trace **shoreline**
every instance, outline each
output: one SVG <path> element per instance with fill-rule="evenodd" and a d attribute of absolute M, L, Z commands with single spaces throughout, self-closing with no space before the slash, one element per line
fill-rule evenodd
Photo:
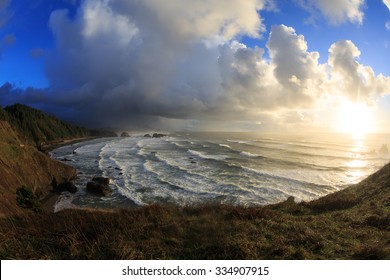
<path fill-rule="evenodd" d="M 63 140 L 58 142 L 54 142 L 46 145 L 44 145 L 39 149 L 42 151 L 47 154 L 52 151 L 63 146 L 71 145 L 73 144 L 82 142 L 99 138 L 101 137 L 93 136 L 86 136 L 88 137 L 83 137 L 68 139 Z"/>
<path fill-rule="evenodd" d="M 83 137 L 71 139 L 64 140 L 60 142 L 55 143 L 46 146 L 45 152 L 49 155 L 49 152 L 61 147 L 66 146 L 70 146 L 73 144 L 83 142 L 100 138 L 106 138 L 104 137 L 98 137 L 94 136 L 92 137 Z M 61 196 L 61 194 L 56 193 L 52 191 L 41 200 L 42 204 L 42 207 L 52 213 L 54 212 L 55 206 Z M 380 168 L 372 173 L 368 174 L 358 182 L 350 184 L 345 188 L 340 189 L 322 196 L 316 198 L 312 200 L 302 201 L 306 203 L 316 201 L 321 199 L 329 195 L 335 194 L 351 188 L 361 183 L 388 164 L 390 162 L 386 163 Z M 262 206 L 266 206 L 278 204 L 283 202 L 282 200 L 281 202 L 271 203 L 263 205 Z M 72 167 L 72 166 L 68 164 L 61 161 L 62 164 Z M 75 170 L 77 174 L 77 169 L 75 169 Z M 72 179 L 68 181 L 73 181 Z M 160 204 L 163 205 L 165 204 Z"/>
<path fill-rule="evenodd" d="M 62 140 L 62 141 L 49 144 L 42 147 L 41 150 L 43 152 L 49 157 L 51 158 L 49 154 L 52 151 L 58 148 L 82 142 L 96 139 L 101 137 L 93 136 L 90 136 L 86 137 L 82 137 L 70 139 Z M 40 200 L 42 207 L 42 208 L 45 212 L 54 213 L 55 207 L 61 195 L 62 194 L 55 193 L 52 189 L 49 193 Z M 65 165 L 73 168 L 73 167 L 63 162 L 60 162 Z M 75 169 L 76 170 L 76 174 L 77 174 L 77 170 Z M 71 179 L 68 181 L 72 181 Z M 56 159 L 51 159 L 54 160 Z"/>

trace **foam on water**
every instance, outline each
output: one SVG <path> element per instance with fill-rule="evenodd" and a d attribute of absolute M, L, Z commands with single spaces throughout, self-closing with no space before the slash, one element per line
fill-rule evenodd
<path fill-rule="evenodd" d="M 256 154 L 251 154 L 253 153 L 243 151 L 243 152 L 240 153 L 240 155 L 247 157 L 260 157 L 260 156 Z"/>
<path fill-rule="evenodd" d="M 207 159 L 215 160 L 220 161 L 226 160 L 229 157 L 225 155 L 213 155 L 202 152 L 197 151 L 189 149 L 188 152 L 191 154 L 196 156 L 200 158 Z"/>
<path fill-rule="evenodd" d="M 58 159 L 68 159 L 67 163 L 76 167 L 79 173 L 76 183 L 80 191 L 73 195 L 65 194 L 56 206 L 57 211 L 64 208 L 91 205 L 95 207 L 113 207 L 117 205 L 143 205 L 153 203 L 164 203 L 186 205 L 205 203 L 226 203 L 236 205 L 262 205 L 281 201 L 292 195 L 298 200 L 311 200 L 343 188 L 360 180 L 380 167 L 389 159 L 389 155 L 381 155 L 368 152 L 379 146 L 378 141 L 373 144 L 350 143 L 345 141 L 341 143 L 327 142 L 323 139 L 288 139 L 273 137 L 259 137 L 253 134 L 239 139 L 235 133 L 230 136 L 209 134 L 181 134 L 163 138 L 146 138 L 139 136 L 124 138 L 115 138 L 99 139 L 60 148 L 52 152 L 52 157 Z M 111 178 L 112 197 L 106 198 L 93 197 L 87 194 L 85 184 L 96 174 Z"/>

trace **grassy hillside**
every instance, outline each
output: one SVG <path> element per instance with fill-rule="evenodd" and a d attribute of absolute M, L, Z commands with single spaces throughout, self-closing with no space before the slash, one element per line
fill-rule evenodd
<path fill-rule="evenodd" d="M 218 205 L 209 205 L 197 207 L 152 206 L 114 211 L 68 210 L 56 214 L 50 213 L 32 213 L 0 219 L 0 258 L 5 259 L 133 259 L 390 259 L 390 165 L 388 165 L 359 184 L 348 189 L 309 203 L 296 203 L 291 199 L 279 204 L 262 207 L 238 207 Z"/>
<path fill-rule="evenodd" d="M 6 107 L 0 111 L 0 119 L 7 120 L 18 131 L 22 138 L 31 141 L 37 145 L 47 144 L 56 141 L 60 141 L 73 138 L 89 136 L 90 132 L 86 129 L 78 126 L 69 124 L 45 113 L 25 105 L 18 104 Z"/>
<path fill-rule="evenodd" d="M 0 205 L 0 217 L 9 215 L 12 213 L 21 213 L 21 209 L 16 204 L 16 191 L 20 186 L 25 186 L 32 190 L 37 196 L 42 198 L 50 192 L 53 178 L 58 182 L 66 181 L 75 176 L 75 171 L 74 169 L 59 162 L 52 160 L 45 154 L 37 150 L 37 144 L 41 144 L 42 142 L 57 141 L 67 138 L 72 138 L 86 135 L 89 131 L 75 126 L 69 125 L 57 119 L 32 108 L 22 105 L 16 105 L 4 108 L 0 108 L 0 191 L 1 196 Z"/>
<path fill-rule="evenodd" d="M 0 216 L 4 216 L 12 213 L 20 212 L 20 208 L 16 206 L 16 192 L 22 185 L 33 191 L 37 197 L 41 198 L 48 194 L 52 188 L 51 184 L 53 181 L 60 183 L 69 180 L 75 176 L 75 170 L 71 167 L 51 159 L 45 154 L 38 150 L 42 151 L 66 140 L 82 138 L 88 136 L 98 136 L 105 135 L 114 136 L 115 134 L 108 135 L 107 132 L 93 131 L 93 132 L 81 127 L 69 124 L 36 109 L 21 104 L 0 108 L 0 192 L 1 196 L 0 201 Z"/>
<path fill-rule="evenodd" d="M 75 171 L 74 169 L 59 162 L 52 160 L 45 154 L 37 150 L 35 146 L 30 145 L 19 137 L 19 134 L 8 122 L 0 120 L 0 192 L 1 196 L 0 201 L 0 216 L 8 215 L 20 210 L 16 205 L 16 191 L 18 187 L 25 185 L 35 192 L 40 197 L 45 196 L 51 189 L 50 184 L 55 177 L 58 183 L 65 181 L 75 176 Z"/>

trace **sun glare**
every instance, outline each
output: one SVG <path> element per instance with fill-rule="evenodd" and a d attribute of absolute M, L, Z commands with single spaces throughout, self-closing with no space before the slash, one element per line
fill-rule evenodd
<path fill-rule="evenodd" d="M 373 113 L 371 108 L 364 104 L 345 101 L 339 109 L 338 128 L 340 132 L 347 133 L 351 134 L 353 138 L 362 138 L 366 134 L 373 131 L 374 126 L 373 117 Z"/>

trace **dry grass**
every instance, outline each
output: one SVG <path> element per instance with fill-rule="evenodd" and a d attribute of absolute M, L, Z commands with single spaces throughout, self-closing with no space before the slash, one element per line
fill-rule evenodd
<path fill-rule="evenodd" d="M 278 205 L 251 208 L 214 205 L 181 208 L 172 206 L 163 206 L 155 205 L 146 207 L 112 211 L 68 210 L 56 214 L 48 213 L 28 213 L 23 216 L 8 217 L 0 220 L 0 259 L 355 259 L 384 259 L 390 257 L 390 234 L 388 224 L 388 216 L 370 216 L 364 219 L 357 217 L 351 209 L 319 213 L 317 208 L 313 213 L 310 206 L 304 204 L 284 203 Z M 296 208 L 304 208 L 306 214 L 296 213 Z"/>

